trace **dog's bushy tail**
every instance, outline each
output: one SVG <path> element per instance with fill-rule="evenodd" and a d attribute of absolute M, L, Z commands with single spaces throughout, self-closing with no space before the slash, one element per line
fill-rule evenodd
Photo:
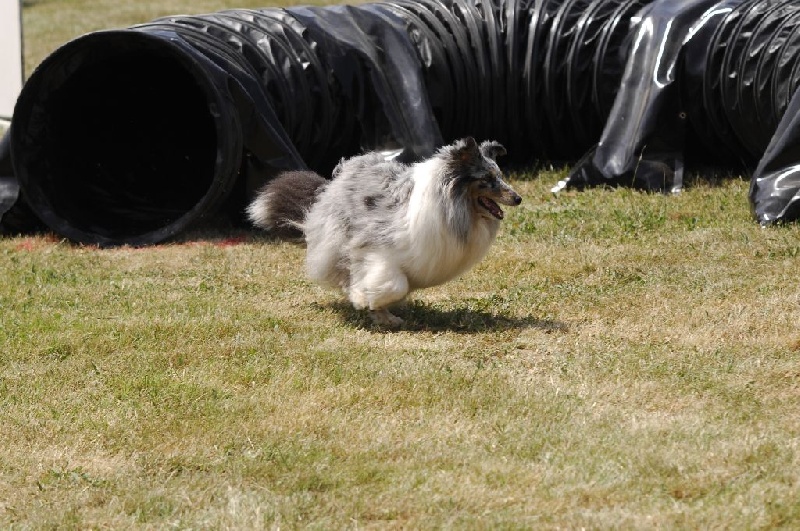
<path fill-rule="evenodd" d="M 302 223 L 308 211 L 319 193 L 328 182 L 325 178 L 314 172 L 303 170 L 282 172 L 261 188 L 254 199 L 246 209 L 247 218 L 257 227 L 268 231 L 273 235 L 280 238 L 291 239 L 303 238 Z"/>

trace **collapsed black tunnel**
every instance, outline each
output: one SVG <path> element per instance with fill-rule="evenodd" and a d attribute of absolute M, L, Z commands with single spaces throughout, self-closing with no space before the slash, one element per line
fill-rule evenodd
<path fill-rule="evenodd" d="M 791 98 L 800 82 L 800 3 L 747 0 L 493 0 L 397 0 L 364 5 L 228 11 L 205 15 L 169 17 L 131 28 L 87 34 L 65 44 L 42 62 L 25 85 L 17 103 L 10 132 L 0 146 L 0 223 L 18 231 L 27 209 L 52 230 L 74 241 L 106 245 L 155 243 L 174 236 L 226 209 L 239 213 L 254 190 L 281 169 L 312 168 L 326 175 L 340 158 L 368 148 L 398 153 L 409 161 L 427 155 L 442 144 L 465 134 L 506 143 L 514 162 L 563 161 L 576 163 L 565 185 L 626 184 L 657 190 L 680 188 L 685 164 L 699 163 L 748 171 L 757 166 L 750 195 L 757 221 L 766 222 L 792 220 L 800 178 L 785 169 L 800 166 L 797 126 L 780 121 L 800 105 Z"/>

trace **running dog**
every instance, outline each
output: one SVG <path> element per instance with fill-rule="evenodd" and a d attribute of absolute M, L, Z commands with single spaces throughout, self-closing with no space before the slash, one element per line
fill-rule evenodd
<path fill-rule="evenodd" d="M 504 180 L 495 159 L 507 152 L 500 143 L 489 141 L 479 144 L 469 137 L 442 148 L 429 159 L 413 164 L 385 160 L 383 155 L 373 152 L 343 160 L 336 168 L 330 181 L 310 171 L 292 171 L 280 175 L 265 185 L 247 208 L 247 215 L 254 225 L 282 237 L 304 237 L 307 245 L 306 272 L 313 281 L 342 290 L 356 309 L 367 309 L 374 322 L 382 326 L 397 327 L 404 322 L 387 308 L 404 299 L 411 291 L 442 284 L 464 273 L 483 258 L 495 238 L 504 213 L 499 205 L 517 206 L 523 199 Z"/>

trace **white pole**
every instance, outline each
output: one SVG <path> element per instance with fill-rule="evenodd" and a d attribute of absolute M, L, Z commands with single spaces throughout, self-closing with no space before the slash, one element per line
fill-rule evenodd
<path fill-rule="evenodd" d="M 10 122 L 16 100 L 22 87 L 24 77 L 23 68 L 22 33 L 21 0 L 0 0 L 0 122 Z"/>

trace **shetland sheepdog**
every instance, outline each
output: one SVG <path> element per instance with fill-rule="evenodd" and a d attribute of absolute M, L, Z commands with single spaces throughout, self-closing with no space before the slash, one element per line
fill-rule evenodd
<path fill-rule="evenodd" d="M 309 171 L 292 171 L 281 174 L 266 184 L 247 208 L 247 214 L 253 225 L 285 238 L 304 238 L 307 246 L 306 271 L 311 280 L 342 290 L 356 309 L 366 309 L 376 324 L 397 328 L 404 321 L 388 311 L 390 306 L 404 299 L 411 291 L 444 283 L 467 271 L 484 257 L 495 238 L 504 213 L 499 205 L 517 206 L 523 199 L 504 180 L 496 159 L 507 152 L 500 143 L 489 141 L 479 144 L 469 137 L 439 149 L 430 159 L 411 164 L 389 161 L 380 153 L 372 152 L 344 160 L 334 169 L 332 181 Z"/>

